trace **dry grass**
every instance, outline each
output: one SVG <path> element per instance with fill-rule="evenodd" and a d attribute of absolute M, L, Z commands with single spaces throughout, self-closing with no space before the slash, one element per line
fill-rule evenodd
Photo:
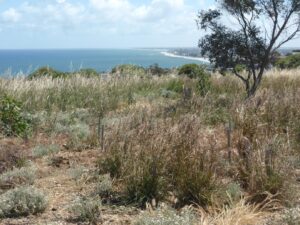
<path fill-rule="evenodd" d="M 83 182 L 73 180 L 67 175 L 63 176 L 61 187 L 56 189 L 62 197 L 66 190 L 84 195 L 88 195 L 96 190 L 89 190 L 97 185 L 97 181 L 89 178 L 96 174 L 97 176 L 109 173 L 113 181 L 109 186 L 109 192 L 105 191 L 103 207 L 111 209 L 122 204 L 127 209 L 131 206 L 143 208 L 150 203 L 155 206 L 163 202 L 177 209 L 190 205 L 202 207 L 205 211 L 196 219 L 200 224 L 223 225 L 261 224 L 267 214 L 261 205 L 271 193 L 276 200 L 267 206 L 294 204 L 294 194 L 289 187 L 295 182 L 295 170 L 299 169 L 300 123 L 300 70 L 284 71 L 273 70 L 267 73 L 256 96 L 246 102 L 243 86 L 238 80 L 230 76 L 225 77 L 214 74 L 211 78 L 211 88 L 205 96 L 199 96 L 196 87 L 197 81 L 172 75 L 160 77 L 128 77 L 86 78 L 77 76 L 67 79 L 49 79 L 45 78 L 29 80 L 24 78 L 0 79 L 0 91 L 15 98 L 23 103 L 23 115 L 31 120 L 33 133 L 28 142 L 32 147 L 39 143 L 59 144 L 64 149 L 51 153 L 51 157 L 62 159 L 62 164 L 56 167 L 49 165 L 46 158 L 33 158 L 41 171 L 54 170 L 55 182 L 60 182 L 60 175 L 68 170 L 71 165 L 87 168 L 84 176 L 90 177 Z M 50 202 L 51 207 L 55 208 L 60 199 L 49 186 L 48 177 L 41 177 L 35 183 L 46 188 L 55 201 Z M 233 124 L 230 134 L 231 145 L 228 146 L 226 127 L 229 123 Z M 191 90 L 191 96 L 186 96 L 181 93 L 183 86 Z M 72 198 L 67 195 L 64 199 L 64 205 Z M 247 196 L 247 200 L 238 201 L 241 196 Z M 228 157 L 228 149 L 231 149 L 231 161 Z M 105 223 L 107 217 L 104 212 L 103 219 Z M 101 190 L 98 195 L 104 195 Z"/>

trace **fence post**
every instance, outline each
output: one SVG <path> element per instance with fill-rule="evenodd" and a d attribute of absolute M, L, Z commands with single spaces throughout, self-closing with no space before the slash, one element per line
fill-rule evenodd
<path fill-rule="evenodd" d="M 232 158 L 231 143 L 232 142 L 231 139 L 231 134 L 233 129 L 232 124 L 231 120 L 230 122 L 229 120 L 228 125 L 227 123 L 225 130 L 226 128 L 227 140 L 227 150 L 228 156 L 228 160 L 231 164 Z"/>

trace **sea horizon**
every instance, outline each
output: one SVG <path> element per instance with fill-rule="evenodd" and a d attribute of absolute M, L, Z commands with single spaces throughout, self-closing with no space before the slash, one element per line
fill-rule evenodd
<path fill-rule="evenodd" d="M 170 52 L 167 54 L 165 53 L 175 48 L 162 48 L 86 48 L 46 49 L 0 49 L 0 76 L 6 76 L 27 75 L 40 67 L 47 66 L 65 72 L 71 72 L 87 68 L 94 69 L 99 72 L 108 72 L 115 66 L 123 64 L 132 64 L 144 67 L 149 67 L 150 65 L 157 64 L 161 67 L 166 68 L 175 68 L 188 63 L 206 64 L 208 62 L 203 59 L 195 57 L 190 57 L 175 55 Z"/>

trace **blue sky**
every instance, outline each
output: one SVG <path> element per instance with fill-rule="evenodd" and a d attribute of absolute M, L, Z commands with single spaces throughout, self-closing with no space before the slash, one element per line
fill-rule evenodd
<path fill-rule="evenodd" d="M 159 47 L 196 46 L 201 33 L 197 28 L 195 21 L 197 12 L 214 4 L 214 0 L 24 0 L 0 0 L 0 49 L 39 48 L 119 48 L 142 47 Z"/>
<path fill-rule="evenodd" d="M 199 37 L 203 36 L 203 31 L 198 31 L 195 21 L 198 10 L 214 7 L 216 1 L 212 0 L 0 0 L 0 49 L 15 49 L 62 48 L 120 48 L 143 47 L 196 47 Z M 299 40 L 290 43 L 290 47 L 300 44 Z"/>

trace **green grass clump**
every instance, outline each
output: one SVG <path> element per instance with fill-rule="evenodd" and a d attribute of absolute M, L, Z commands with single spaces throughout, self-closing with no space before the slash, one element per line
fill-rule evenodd
<path fill-rule="evenodd" d="M 47 206 L 47 201 L 42 193 L 35 189 L 31 187 L 21 187 L 8 191 L 1 195 L 0 196 L 0 218 L 6 218 L 19 217 L 38 214 L 43 212 Z"/>

